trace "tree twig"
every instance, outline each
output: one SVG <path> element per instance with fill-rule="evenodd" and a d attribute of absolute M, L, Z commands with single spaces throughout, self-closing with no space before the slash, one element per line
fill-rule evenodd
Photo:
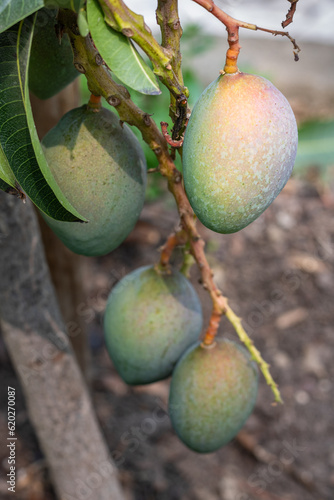
<path fill-rule="evenodd" d="M 162 40 L 161 45 L 171 56 L 170 64 L 174 73 L 180 84 L 184 87 L 181 65 L 181 60 L 180 41 L 182 34 L 182 29 L 178 13 L 178 0 L 158 0 L 156 15 L 157 22 L 160 27 Z M 187 95 L 182 95 L 177 98 L 172 94 L 170 96 L 171 100 L 170 109 L 170 115 L 174 124 L 172 135 L 172 139 L 178 139 L 184 130 L 185 126 L 184 120 L 187 113 Z"/>
<path fill-rule="evenodd" d="M 299 53 L 301 49 L 300 48 L 293 37 L 291 37 L 289 33 L 284 31 L 276 31 L 264 28 L 262 28 L 258 27 L 257 29 L 264 32 L 270 33 L 275 36 L 279 35 L 284 36 L 286 36 L 291 42 L 293 46 L 294 50 L 293 50 L 295 62 L 299 60 L 298 52 Z"/>
<path fill-rule="evenodd" d="M 168 237 L 165 244 L 161 247 L 160 252 L 161 252 L 160 257 L 160 261 L 158 267 L 161 269 L 165 269 L 168 267 L 171 256 L 174 250 L 178 246 L 184 246 L 188 239 L 188 234 L 183 230 L 179 230 L 181 231 L 174 232 Z"/>
<path fill-rule="evenodd" d="M 291 460 L 280 460 L 279 457 L 267 450 L 256 441 L 255 437 L 244 430 L 240 430 L 236 437 L 237 442 L 243 449 L 248 451 L 258 462 L 268 465 L 279 462 L 283 471 L 307 490 L 317 494 L 320 499 L 322 496 L 315 482 L 309 478 L 304 476 L 297 466 L 295 466 L 293 462 L 295 457 L 289 449 L 292 445 L 288 443 L 289 448 L 285 451 L 289 454 L 291 454 Z M 301 452 L 307 451 L 306 446 L 299 446 Z M 283 447 L 287 447 L 287 443 L 283 443 Z M 294 450 L 295 454 L 296 450 Z"/>
<path fill-rule="evenodd" d="M 291 4 L 291 5 L 285 19 L 281 24 L 283 28 L 285 28 L 290 24 L 293 22 L 293 18 L 296 11 L 297 4 L 298 0 L 288 0 Z"/>
<path fill-rule="evenodd" d="M 237 64 L 237 60 L 240 50 L 239 38 L 238 33 L 239 28 L 262 31 L 270 33 L 274 35 L 286 36 L 292 43 L 294 48 L 294 57 L 297 62 L 299 58 L 298 55 L 300 49 L 294 38 L 291 37 L 288 32 L 272 30 L 260 27 L 254 24 L 249 23 L 237 20 L 227 14 L 221 9 L 214 4 L 213 0 L 192 0 L 196 3 L 203 7 L 218 19 L 225 25 L 228 32 L 228 38 L 229 48 L 227 52 L 224 70 L 227 73 L 233 73 L 238 71 Z"/>
<path fill-rule="evenodd" d="M 174 148 L 178 148 L 182 147 L 184 140 L 183 136 L 181 139 L 177 140 L 172 139 L 169 134 L 168 131 L 168 123 L 166 122 L 160 122 L 161 128 L 162 133 L 168 144 Z"/>

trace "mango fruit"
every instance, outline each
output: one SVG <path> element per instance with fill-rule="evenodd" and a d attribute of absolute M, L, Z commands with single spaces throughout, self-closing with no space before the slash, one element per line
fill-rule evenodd
<path fill-rule="evenodd" d="M 185 189 L 191 205 L 199 220 L 207 227 L 218 233 L 231 233 L 241 230 L 260 216 L 282 190 L 291 175 L 296 155 L 298 138 L 296 121 L 292 110 L 287 100 L 273 84 L 264 78 L 244 73 L 236 73 L 221 75 L 205 89 L 193 109 L 185 134 L 183 150 L 183 172 Z"/>
<path fill-rule="evenodd" d="M 40 99 L 47 99 L 52 97 L 69 84 L 80 74 L 75 68 L 73 64 L 73 53 L 68 35 L 64 34 L 60 43 L 55 33 L 56 13 L 58 11 L 44 8 L 38 11 L 32 43 L 29 64 L 29 79 L 28 77 L 29 88 L 34 95 Z"/>
<path fill-rule="evenodd" d="M 190 347 L 179 360 L 173 372 L 170 389 L 169 410 L 172 424 L 179 438 L 192 450 L 203 453 L 213 452 L 229 442 L 234 437 L 244 424 L 254 407 L 258 388 L 258 374 L 256 364 L 251 360 L 247 350 L 234 342 L 224 339 L 217 339 L 214 345 L 207 346 L 197 343 Z"/>
<path fill-rule="evenodd" d="M 104 320 L 105 341 L 108 352 L 119 374 L 126 383 L 135 385 L 151 383 L 169 377 L 177 361 L 185 350 L 198 339 L 202 326 L 202 314 L 200 301 L 191 283 L 179 272 L 174 270 L 170 273 L 163 273 L 150 266 L 145 266 L 139 268 L 123 278 L 112 290 L 107 303 Z"/>
<path fill-rule="evenodd" d="M 47 133 L 42 142 L 44 153 L 50 169 L 62 191 L 71 203 L 88 221 L 87 223 L 57 221 L 42 214 L 48 224 L 67 247 L 75 253 L 91 256 L 105 255 L 118 247 L 132 230 L 141 212 L 144 202 L 147 170 L 145 157 L 139 142 L 127 125 L 121 126 L 118 116 L 103 107 L 97 112 L 84 105 L 65 114 L 55 127 Z"/>

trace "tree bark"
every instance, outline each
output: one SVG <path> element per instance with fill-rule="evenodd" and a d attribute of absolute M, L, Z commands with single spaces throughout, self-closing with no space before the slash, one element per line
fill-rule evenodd
<path fill-rule="evenodd" d="M 88 372 L 87 367 L 89 360 L 89 351 L 88 347 L 86 325 L 82 316 L 78 312 L 80 305 L 84 303 L 84 296 L 82 278 L 83 257 L 75 254 L 69 250 L 65 246 L 47 225 L 40 216 L 39 221 L 45 253 L 61 312 L 66 324 L 70 327 L 75 329 L 70 337 L 71 343 L 84 376 L 88 379 Z M 45 100 L 41 100 L 31 94 L 30 99 L 37 131 L 40 139 L 54 126 L 66 112 L 79 105 L 79 80 L 77 79 L 52 98 Z"/>
<path fill-rule="evenodd" d="M 0 191 L 0 324 L 6 345 L 22 385 L 31 421 L 49 465 L 56 492 L 60 500 L 123 500 L 117 477 L 116 467 L 110 456 L 97 422 L 89 395 L 62 321 L 42 247 L 39 229 L 34 211 L 29 200 L 25 205 L 18 199 Z"/>

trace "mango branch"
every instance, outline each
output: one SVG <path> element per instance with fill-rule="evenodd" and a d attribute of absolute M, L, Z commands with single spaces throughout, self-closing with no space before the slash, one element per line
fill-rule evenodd
<path fill-rule="evenodd" d="M 170 63 L 173 71 L 181 85 L 184 86 L 181 65 L 182 58 L 180 48 L 180 41 L 182 34 L 182 29 L 178 13 L 178 0 L 158 0 L 158 6 L 156 12 L 157 23 L 160 27 L 162 40 L 162 45 L 171 55 L 171 59 Z M 185 130 L 188 111 L 186 95 L 177 97 L 170 93 L 171 104 L 170 102 L 170 115 L 174 124 L 172 135 L 172 140 L 180 139 L 179 138 Z"/>
<path fill-rule="evenodd" d="M 166 48 L 164 48 L 156 41 L 147 25 L 145 24 L 143 16 L 136 14 L 127 7 L 122 0 L 98 0 L 104 12 L 106 22 L 114 29 L 121 32 L 126 36 L 138 44 L 144 51 L 152 62 L 154 72 L 168 89 L 175 98 L 181 95 L 188 97 L 189 93 L 187 88 L 178 79 L 177 75 L 173 70 L 171 62 L 173 58 L 173 54 Z"/>
<path fill-rule="evenodd" d="M 121 120 L 137 127 L 141 132 L 144 140 L 150 147 L 156 155 L 162 168 L 168 169 L 174 166 L 176 174 L 178 172 L 169 156 L 167 144 L 155 123 L 149 115 L 136 106 L 130 98 L 128 90 L 123 86 L 116 83 L 111 77 L 110 73 L 104 65 L 100 63 L 100 57 L 89 36 L 84 38 L 80 36 L 76 23 L 76 14 L 68 10 L 59 10 L 58 21 L 62 24 L 70 39 L 74 56 L 74 64 L 79 71 L 85 75 L 90 92 L 96 96 L 102 96 L 108 103 L 116 108 L 120 116 Z M 170 163 L 170 167 L 165 165 Z"/>
<path fill-rule="evenodd" d="M 181 139 L 175 140 L 169 135 L 168 130 L 168 123 L 166 122 L 160 122 L 161 128 L 162 133 L 168 144 L 174 148 L 181 148 L 183 144 L 184 140 L 184 137 L 181 137 Z M 185 125 L 187 121 L 186 119 L 186 122 L 183 124 Z"/>
<path fill-rule="evenodd" d="M 209 346 L 213 344 L 223 315 L 228 319 L 234 328 L 239 338 L 246 346 L 252 357 L 257 363 L 267 383 L 271 388 L 277 403 L 282 403 L 280 392 L 277 385 L 270 374 L 268 362 L 266 363 L 248 335 L 242 325 L 241 320 L 234 312 L 228 304 L 227 298 L 223 296 L 213 280 L 213 274 L 206 257 L 204 250 L 205 244 L 203 239 L 199 235 L 196 225 L 196 220 L 190 206 L 190 211 L 188 208 L 189 203 L 181 183 L 175 183 L 169 186 L 169 190 L 173 193 L 177 203 L 181 219 L 181 223 L 188 235 L 190 250 L 201 272 L 202 284 L 205 289 L 209 292 L 213 303 L 213 307 L 209 323 L 202 342 L 204 346 Z M 184 236 L 184 232 L 170 235 L 162 250 L 161 258 L 166 266 L 173 250 L 181 241 L 178 235 Z"/>
<path fill-rule="evenodd" d="M 168 268 L 170 259 L 172 254 L 174 250 L 177 246 L 184 246 L 188 240 L 188 236 L 185 230 L 179 230 L 181 231 L 174 232 L 168 237 L 165 244 L 161 247 L 160 252 L 160 261 L 157 268 L 164 269 Z"/>
<path fill-rule="evenodd" d="M 291 5 L 285 19 L 281 24 L 284 29 L 286 27 L 293 22 L 293 18 L 296 11 L 297 4 L 298 0 L 288 0 L 291 4 Z"/>
<path fill-rule="evenodd" d="M 299 60 L 298 53 L 301 51 L 295 40 L 288 32 L 272 30 L 260 27 L 254 24 L 249 23 L 237 20 L 227 14 L 221 9 L 214 4 L 213 0 L 192 0 L 196 3 L 203 7 L 223 23 L 226 27 L 228 34 L 228 38 L 229 48 L 226 57 L 226 62 L 224 70 L 227 73 L 232 73 L 237 71 L 237 60 L 241 47 L 239 43 L 239 39 L 238 32 L 239 28 L 243 28 L 256 31 L 256 30 L 270 33 L 274 35 L 286 36 L 291 42 L 293 44 L 295 61 Z M 292 23 L 293 14 L 290 21 L 288 24 Z"/>
<path fill-rule="evenodd" d="M 157 22 L 160 27 L 162 38 L 162 47 L 167 51 L 170 56 L 170 63 L 173 71 L 181 85 L 183 85 L 183 77 L 181 69 L 180 39 L 182 35 L 182 29 L 178 13 L 178 0 L 158 0 L 158 4 L 156 12 L 156 16 Z"/>
<path fill-rule="evenodd" d="M 99 55 L 89 36 L 84 38 L 80 36 L 77 26 L 75 13 L 68 10 L 60 10 L 58 19 L 69 36 L 73 50 L 75 66 L 86 76 L 89 89 L 94 96 L 103 96 L 107 102 L 116 108 L 121 121 L 137 127 L 141 132 L 143 139 L 149 146 L 155 154 L 158 160 L 160 173 L 167 178 L 169 191 L 173 194 L 178 208 L 182 231 L 188 241 L 189 251 L 194 258 L 200 270 L 203 286 L 209 291 L 213 304 L 213 315 L 203 342 L 207 345 L 213 342 L 214 336 L 217 331 L 221 316 L 229 311 L 227 317 L 238 333 L 242 330 L 242 340 L 251 347 L 251 341 L 236 319 L 237 318 L 227 304 L 227 300 L 222 294 L 213 281 L 213 274 L 205 255 L 204 248 L 205 244 L 196 227 L 196 218 L 186 195 L 182 182 L 182 176 L 175 166 L 169 153 L 167 142 L 150 116 L 135 105 L 131 99 L 129 93 L 125 87 L 114 82 L 107 68 L 101 64 Z M 271 381 L 272 389 L 275 385 L 266 369 L 266 365 L 259 352 L 256 358 L 267 381 Z M 174 243 L 171 238 L 167 246 L 172 247 Z M 278 394 L 274 392 L 276 400 L 279 401 Z"/>
<path fill-rule="evenodd" d="M 190 246 L 188 241 L 184 246 L 183 249 L 183 262 L 180 271 L 186 278 L 190 279 L 190 275 L 191 269 L 195 263 L 195 259 L 194 258 L 191 254 L 189 250 Z"/>

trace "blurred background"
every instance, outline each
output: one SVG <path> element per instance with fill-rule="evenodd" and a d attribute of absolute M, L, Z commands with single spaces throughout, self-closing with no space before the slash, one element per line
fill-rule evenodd
<path fill-rule="evenodd" d="M 235 310 L 243 319 L 245 327 L 271 368 L 282 394 L 284 405 L 274 407 L 272 394 L 262 378 L 256 407 L 237 439 L 214 454 L 200 455 L 190 451 L 178 440 L 171 428 L 167 412 L 169 381 L 138 387 L 129 387 L 118 377 L 104 348 L 102 324 L 103 313 L 109 291 L 125 275 L 141 265 L 153 264 L 159 258 L 158 249 L 179 222 L 175 204 L 159 174 L 150 174 L 145 207 L 134 231 L 116 251 L 102 258 L 75 258 L 79 264 L 81 323 L 89 342 L 89 352 L 83 353 L 83 363 L 100 423 L 118 467 L 119 474 L 127 500 L 332 500 L 334 496 L 334 367 L 333 363 L 334 349 L 334 200 L 333 196 L 334 150 L 334 0 L 299 0 L 294 22 L 287 29 L 301 47 L 299 63 L 294 61 L 292 46 L 288 38 L 244 30 L 239 31 L 242 48 L 239 63 L 240 70 L 265 76 L 287 97 L 295 113 L 299 128 L 299 147 L 294 174 L 281 194 L 259 219 L 239 233 L 224 236 L 216 234 L 201 226 L 200 230 L 207 243 L 207 254 L 217 282 Z M 224 27 L 206 11 L 189 0 L 181 0 L 180 17 L 184 32 L 182 43 L 184 78 L 190 92 L 191 108 L 205 87 L 217 77 L 224 64 L 227 45 Z M 16 498 L 24 500 L 55 500 L 46 464 L 40 451 L 22 396 L 18 394 L 17 411 L 19 473 Z M 217 4 L 234 17 L 268 28 L 280 30 L 290 4 L 282 0 L 217 0 Z M 131 91 L 131 96 L 142 109 L 152 114 L 156 122 L 168 121 L 169 94 L 163 90 L 160 96 L 143 96 Z M 144 14 L 146 22 L 159 38 L 155 22 L 155 2 L 130 0 L 126 3 L 136 11 Z M 2 386 L 19 385 L 4 347 L 0 344 Z M 84 77 L 80 77 L 79 84 L 71 92 L 70 102 L 85 103 L 89 95 Z M 202 300 L 205 320 L 209 318 L 211 303 L 199 284 L 199 273 L 193 267 L 192 280 Z M 45 107 L 59 115 L 60 96 L 57 107 L 51 99 L 48 106 L 33 99 L 36 120 Z M 236 336 L 226 320 L 222 320 L 220 334 L 236 340 Z M 148 168 L 157 167 L 155 156 L 146 148 Z M 6 484 L 0 480 L 0 493 L 4 499 L 8 499 Z M 6 425 L 5 414 L 0 414 L 0 427 Z M 0 467 L 5 471 L 5 457 L 1 457 Z M 181 257 L 177 252 L 173 262 L 178 265 Z M 87 498 L 94 498 L 94 492 L 87 489 Z M 71 308 L 67 320 L 75 314 Z"/>

